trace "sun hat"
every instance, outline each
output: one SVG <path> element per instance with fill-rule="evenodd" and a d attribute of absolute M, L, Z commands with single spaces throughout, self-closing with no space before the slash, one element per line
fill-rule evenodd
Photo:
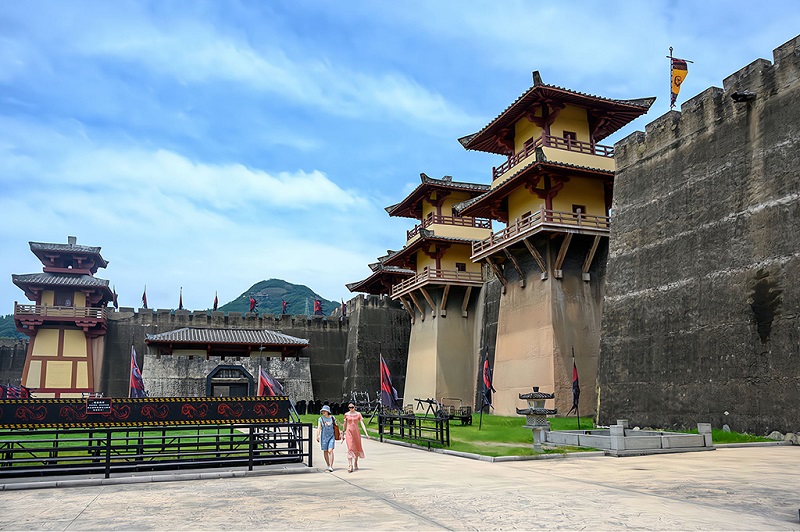
<path fill-rule="evenodd" d="M 321 414 L 323 411 L 326 412 L 331 413 L 331 410 L 329 406 L 327 405 L 323 405 L 320 411 Z"/>

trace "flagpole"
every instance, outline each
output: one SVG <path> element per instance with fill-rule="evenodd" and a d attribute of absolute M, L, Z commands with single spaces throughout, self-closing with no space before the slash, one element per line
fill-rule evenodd
<path fill-rule="evenodd" d="M 481 394 L 481 404 L 479 420 L 479 432 L 482 428 L 482 419 L 483 413 L 485 406 L 485 395 L 486 391 L 484 389 Z M 483 383 L 484 378 L 484 364 L 480 365 L 482 389 L 485 388 L 485 383 Z M 487 347 L 486 356 L 486 360 L 488 360 L 488 349 Z"/>

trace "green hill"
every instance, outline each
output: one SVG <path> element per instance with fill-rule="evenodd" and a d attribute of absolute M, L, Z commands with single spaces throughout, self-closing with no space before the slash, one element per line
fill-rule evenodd
<path fill-rule="evenodd" d="M 292 284 L 279 279 L 269 279 L 255 284 L 235 299 L 219 307 L 217 311 L 238 312 L 249 312 L 249 298 L 251 294 L 257 302 L 256 311 L 260 313 L 273 314 L 281 314 L 282 300 L 287 302 L 286 314 L 313 314 L 313 306 L 315 298 L 321 300 L 323 315 L 330 315 L 333 310 L 339 307 L 340 303 L 324 299 L 306 286 Z"/>
<path fill-rule="evenodd" d="M 27 338 L 24 334 L 18 332 L 16 329 L 13 315 L 5 315 L 0 317 L 0 338 Z"/>

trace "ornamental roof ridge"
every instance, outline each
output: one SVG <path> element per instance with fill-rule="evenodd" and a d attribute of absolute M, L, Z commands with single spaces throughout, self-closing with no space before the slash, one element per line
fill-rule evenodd
<path fill-rule="evenodd" d="M 87 246 L 75 244 L 51 243 L 35 242 L 29 241 L 30 250 L 43 250 L 66 251 L 71 251 L 87 253 L 100 254 L 101 247 L 97 246 Z"/>
<path fill-rule="evenodd" d="M 160 333 L 146 335 L 146 340 L 157 342 L 168 341 L 172 342 L 191 343 L 199 342 L 278 345 L 293 345 L 307 347 L 310 342 L 306 339 L 298 338 L 274 331 L 263 329 L 223 329 L 201 328 L 182 328 L 176 330 Z"/>

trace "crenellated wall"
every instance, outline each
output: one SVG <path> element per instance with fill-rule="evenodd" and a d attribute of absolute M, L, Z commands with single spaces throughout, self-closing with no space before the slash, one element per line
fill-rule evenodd
<path fill-rule="evenodd" d="M 374 399 L 380 389 L 379 354 L 383 355 L 392 376 L 393 384 L 401 395 L 404 388 L 410 329 L 410 317 L 400 304 L 387 296 L 359 295 L 348 302 L 348 331 L 347 350 L 344 365 L 345 378 L 343 388 L 344 393 L 348 395 L 351 391 L 368 392 L 370 397 Z"/>
<path fill-rule="evenodd" d="M 410 323 L 408 316 L 400 306 L 388 298 L 375 296 L 357 296 L 348 302 L 348 316 L 343 319 L 339 316 L 277 315 L 268 314 L 151 309 L 120 308 L 117 312 L 108 308 L 108 329 L 102 379 L 104 393 L 113 396 L 127 396 L 129 383 L 130 346 L 134 344 L 146 386 L 149 378 L 153 378 L 154 391 L 172 394 L 182 392 L 201 393 L 208 370 L 206 361 L 169 360 L 148 353 L 144 336 L 182 328 L 251 329 L 271 330 L 309 340 L 309 347 L 303 350 L 299 361 L 274 358 L 262 363 L 271 368 L 271 373 L 297 394 L 297 399 L 315 399 L 339 401 L 353 391 L 369 391 L 372 395 L 379 389 L 377 357 L 381 350 L 394 372 L 395 384 L 402 386 Z M 241 365 L 246 370 L 256 375 L 258 364 L 252 360 L 228 358 L 207 363 Z M 178 380 L 192 381 L 181 384 Z"/>
<path fill-rule="evenodd" d="M 615 146 L 617 169 L 601 344 L 599 422 L 606 425 L 621 417 L 635 424 L 659 427 L 690 427 L 699 422 L 710 422 L 718 427 L 725 423 L 735 430 L 762 433 L 800 428 L 800 326 L 798 322 L 800 265 L 800 35 L 774 51 L 774 64 L 760 58 L 724 80 L 722 89 L 712 87 L 683 104 L 680 112 L 670 111 Z"/>
<path fill-rule="evenodd" d="M 28 339 L 22 339 L 0 338 L 0 384 L 20 385 L 27 351 L 29 342 Z"/>

